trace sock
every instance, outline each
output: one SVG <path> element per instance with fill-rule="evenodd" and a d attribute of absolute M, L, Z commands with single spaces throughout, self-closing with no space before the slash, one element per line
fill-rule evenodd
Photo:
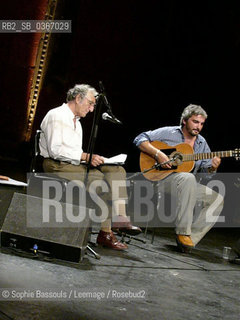
<path fill-rule="evenodd" d="M 110 233 L 111 231 L 111 219 L 107 219 L 101 223 L 101 229 L 102 231 Z"/>
<path fill-rule="evenodd" d="M 113 211 L 113 216 L 119 215 L 124 216 L 126 216 L 126 201 L 124 199 L 120 199 L 118 200 L 114 200 L 112 201 Z"/>

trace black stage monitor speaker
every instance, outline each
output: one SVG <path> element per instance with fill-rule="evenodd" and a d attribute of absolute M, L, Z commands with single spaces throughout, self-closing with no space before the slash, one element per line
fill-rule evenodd
<path fill-rule="evenodd" d="M 41 253 L 53 258 L 75 262 L 81 261 L 84 256 L 89 238 L 89 230 L 90 226 L 89 209 L 64 203 L 54 201 L 31 196 L 19 193 L 14 193 L 11 202 L 0 230 L 0 243 L 1 247 L 9 247 L 13 249 L 26 251 L 36 255 Z"/>

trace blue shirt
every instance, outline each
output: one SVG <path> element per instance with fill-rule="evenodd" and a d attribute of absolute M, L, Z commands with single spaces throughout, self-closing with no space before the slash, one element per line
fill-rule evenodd
<path fill-rule="evenodd" d="M 180 126 L 169 126 L 167 127 L 162 127 L 155 130 L 149 131 L 144 132 L 138 135 L 134 140 L 134 145 L 138 146 L 145 141 L 160 141 L 165 143 L 171 146 L 174 146 L 180 143 L 184 143 L 184 136 L 182 130 Z M 194 144 L 194 153 L 207 153 L 211 152 L 211 151 L 204 137 L 198 134 Z M 199 172 L 207 172 L 207 168 L 211 167 L 212 161 L 204 159 L 206 160 L 199 160 L 195 162 L 195 166 L 193 172 L 194 173 Z"/>

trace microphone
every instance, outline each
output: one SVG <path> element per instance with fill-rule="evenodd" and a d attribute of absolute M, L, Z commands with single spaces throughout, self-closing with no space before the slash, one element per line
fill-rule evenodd
<path fill-rule="evenodd" d="M 122 122 L 115 117 L 116 116 L 110 115 L 106 112 L 102 114 L 102 118 L 103 120 L 107 120 L 114 123 L 118 124 L 122 124 Z"/>

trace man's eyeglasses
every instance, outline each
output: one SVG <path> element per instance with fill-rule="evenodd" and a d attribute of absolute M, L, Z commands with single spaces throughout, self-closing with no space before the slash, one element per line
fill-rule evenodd
<path fill-rule="evenodd" d="M 85 97 L 89 104 L 91 106 L 95 107 L 96 103 L 92 101 Z"/>

